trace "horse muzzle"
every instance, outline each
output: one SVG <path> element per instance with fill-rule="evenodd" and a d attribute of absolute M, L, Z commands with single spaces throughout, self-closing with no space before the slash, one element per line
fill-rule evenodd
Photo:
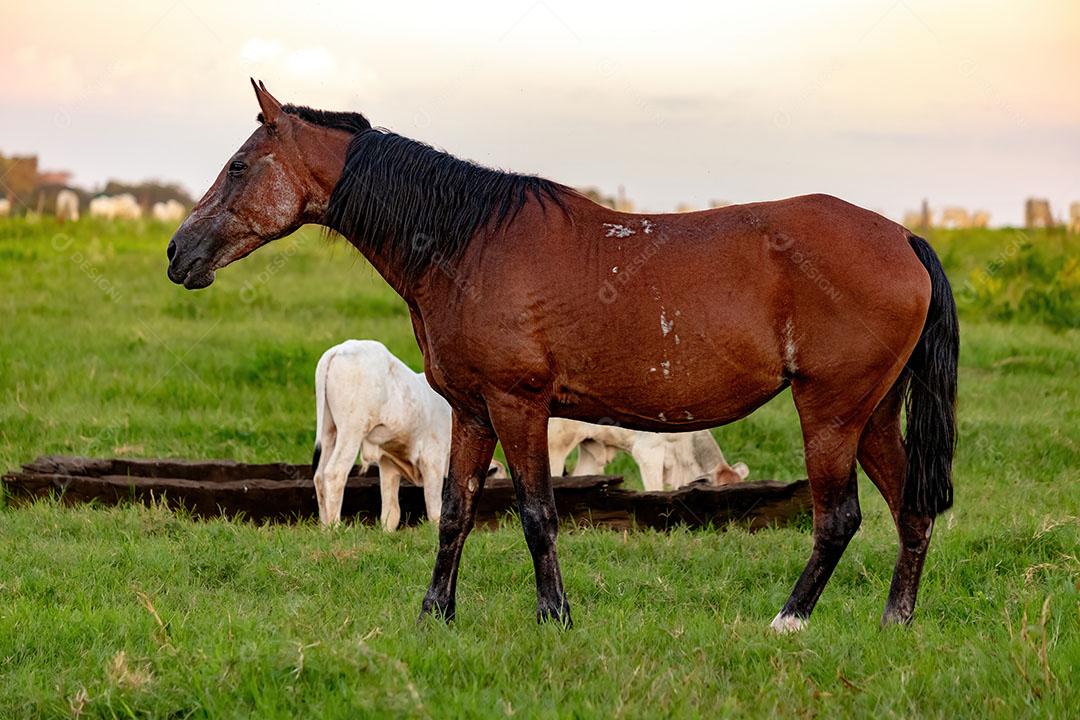
<path fill-rule="evenodd" d="M 205 288 L 213 283 L 215 276 L 215 271 L 210 257 L 198 251 L 197 243 L 191 243 L 196 246 L 187 251 L 180 249 L 183 245 L 187 244 L 182 238 L 179 244 L 175 235 L 170 241 L 167 250 L 169 261 L 167 276 L 173 283 L 182 285 L 188 290 Z"/>

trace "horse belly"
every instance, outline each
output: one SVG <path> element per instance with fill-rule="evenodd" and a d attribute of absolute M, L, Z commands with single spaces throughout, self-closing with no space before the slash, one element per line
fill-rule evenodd
<path fill-rule="evenodd" d="M 575 354 L 567 357 L 557 378 L 553 414 L 591 422 L 601 420 L 640 430 L 677 431 L 714 427 L 745 417 L 787 386 L 772 333 L 746 333 L 732 325 L 729 332 L 696 330 L 694 319 L 679 313 L 648 334 L 595 329 L 601 340 L 596 346 L 608 348 L 602 355 Z"/>

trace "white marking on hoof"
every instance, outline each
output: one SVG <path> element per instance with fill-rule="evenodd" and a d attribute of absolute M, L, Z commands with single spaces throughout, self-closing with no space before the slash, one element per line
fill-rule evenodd
<path fill-rule="evenodd" d="M 781 611 L 771 622 L 771 628 L 780 634 L 786 634 L 803 630 L 807 624 L 807 620 L 791 615 L 783 615 Z"/>

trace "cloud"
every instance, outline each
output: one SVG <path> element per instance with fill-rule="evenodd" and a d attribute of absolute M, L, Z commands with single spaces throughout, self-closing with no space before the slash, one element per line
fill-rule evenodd
<path fill-rule="evenodd" d="M 281 43 L 275 40 L 268 40 L 263 38 L 253 37 L 246 42 L 240 52 L 240 57 L 243 62 L 256 64 L 266 62 L 281 56 L 284 52 L 284 48 Z"/>
<path fill-rule="evenodd" d="M 337 64 L 330 52 L 325 47 L 319 46 L 295 50 L 286 56 L 283 63 L 286 70 L 293 75 L 300 77 L 314 76 L 326 74 L 336 70 Z"/>

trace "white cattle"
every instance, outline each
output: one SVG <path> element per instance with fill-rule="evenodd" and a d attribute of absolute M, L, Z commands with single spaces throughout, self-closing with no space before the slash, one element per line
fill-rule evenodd
<path fill-rule="evenodd" d="M 11 205 L 10 201 L 6 198 L 0 198 L 0 217 L 4 217 L 10 215 L 11 209 Z"/>
<path fill-rule="evenodd" d="M 967 228 L 971 226 L 971 215 L 967 209 L 960 207 L 946 207 L 942 212 L 940 223 L 940 227 L 958 229 Z"/>
<path fill-rule="evenodd" d="M 575 446 L 579 448 L 578 461 L 571 474 L 577 476 L 602 473 L 617 451 L 622 450 L 630 454 L 638 465 L 644 487 L 648 491 L 676 489 L 704 477 L 713 485 L 724 485 L 742 482 L 750 473 L 744 462 L 729 466 L 711 433 L 706 430 L 689 433 L 654 433 L 632 430 L 611 425 L 597 425 L 559 418 L 551 418 L 548 427 L 549 461 L 552 474 L 559 474 L 564 470 L 566 459 Z"/>
<path fill-rule="evenodd" d="M 55 214 L 57 219 L 61 221 L 77 221 L 79 218 L 79 197 L 74 191 L 67 189 L 62 189 L 57 193 Z"/>
<path fill-rule="evenodd" d="M 184 217 L 186 213 L 185 206 L 173 198 L 165 202 L 157 202 L 153 204 L 151 211 L 151 215 L 153 219 L 161 222 L 172 223 L 181 221 Z"/>
<path fill-rule="evenodd" d="M 92 217 L 99 217 L 107 219 L 123 219 L 136 220 L 142 217 L 142 209 L 133 195 L 126 193 L 115 196 L 101 196 L 93 198 L 89 204 L 89 212 Z"/>
<path fill-rule="evenodd" d="M 380 519 L 385 530 L 395 530 L 401 521 L 398 494 L 401 477 L 423 487 L 428 519 L 437 523 L 440 517 L 443 482 L 449 468 L 452 416 L 450 406 L 428 383 L 423 373 L 415 373 L 376 340 L 349 340 L 329 349 L 318 362 L 315 379 L 317 424 L 315 453 L 313 458 L 314 480 L 321 522 L 330 525 L 339 521 L 347 477 L 359 454 L 364 468 L 376 463 L 379 468 L 381 503 Z M 503 472 L 498 463 L 492 463 L 489 476 Z"/>

